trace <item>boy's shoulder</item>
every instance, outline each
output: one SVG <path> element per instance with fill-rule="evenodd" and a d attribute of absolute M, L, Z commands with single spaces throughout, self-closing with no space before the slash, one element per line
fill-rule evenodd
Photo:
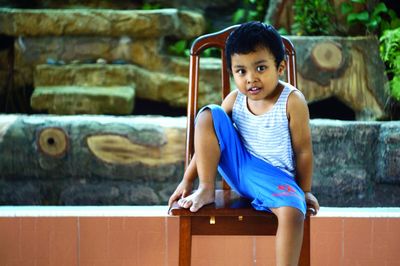
<path fill-rule="evenodd" d="M 226 96 L 222 103 L 222 106 L 227 113 L 230 113 L 232 110 L 237 98 L 238 94 L 240 93 L 238 89 L 234 89 Z"/>
<path fill-rule="evenodd" d="M 286 82 L 280 81 L 284 86 L 284 90 L 287 90 L 287 92 L 289 95 L 289 97 L 287 98 L 296 97 L 305 98 L 302 92 L 296 87 L 291 84 Z M 294 95 L 296 96 L 293 96 Z"/>

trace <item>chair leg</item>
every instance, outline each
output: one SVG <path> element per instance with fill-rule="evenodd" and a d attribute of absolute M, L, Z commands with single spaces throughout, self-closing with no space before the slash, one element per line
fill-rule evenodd
<path fill-rule="evenodd" d="M 303 240 L 301 252 L 300 257 L 299 265 L 302 266 L 310 266 L 311 261 L 310 254 L 311 256 L 310 241 L 310 216 L 307 216 L 304 222 L 304 227 Z"/>
<path fill-rule="evenodd" d="M 191 243 L 192 239 L 191 232 L 191 217 L 181 216 L 180 219 L 179 225 L 180 229 L 179 238 L 179 266 L 190 266 L 191 262 Z"/>

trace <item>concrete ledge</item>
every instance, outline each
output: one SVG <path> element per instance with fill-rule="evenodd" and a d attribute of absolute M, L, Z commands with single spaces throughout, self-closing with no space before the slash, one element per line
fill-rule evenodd
<path fill-rule="evenodd" d="M 0 207 L 0 217 L 161 217 L 168 216 L 168 206 L 157 205 L 155 206 L 6 206 Z M 318 214 L 315 218 L 336 217 L 371 218 L 369 217 L 380 218 L 400 218 L 400 207 L 376 208 L 355 208 L 351 207 L 347 208 L 331 207 L 321 207 L 321 208 Z"/>
<path fill-rule="evenodd" d="M 168 216 L 168 207 L 158 205 L 156 206 L 4 206 L 0 207 L 0 217 L 157 217 Z"/>

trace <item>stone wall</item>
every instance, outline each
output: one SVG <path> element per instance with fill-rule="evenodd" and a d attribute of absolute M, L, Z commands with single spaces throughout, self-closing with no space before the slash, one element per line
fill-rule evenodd
<path fill-rule="evenodd" d="M 186 118 L 182 117 L 173 118 L 152 116 L 118 117 L 110 116 L 51 116 L 1 115 L 0 120 L 0 204 L 26 204 L 79 205 L 93 204 L 110 205 L 141 205 L 166 204 L 168 198 L 181 178 L 183 170 Z M 313 189 L 323 206 L 399 206 L 400 178 L 400 122 L 348 122 L 336 120 L 311 120 L 314 155 L 314 166 Z"/>

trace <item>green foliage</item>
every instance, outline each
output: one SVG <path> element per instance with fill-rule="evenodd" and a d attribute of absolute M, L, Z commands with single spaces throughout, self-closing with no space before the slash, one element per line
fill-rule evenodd
<path fill-rule="evenodd" d="M 333 7 L 329 0 L 296 0 L 293 6 L 294 12 L 294 22 L 291 29 L 292 34 L 301 35 L 330 35 L 333 31 L 333 27 L 332 18 L 334 14 Z"/>
<path fill-rule="evenodd" d="M 190 53 L 190 51 L 189 44 L 187 40 L 180 40 L 168 46 L 168 52 L 173 55 L 187 57 L 189 57 Z"/>
<path fill-rule="evenodd" d="M 182 57 L 189 57 L 190 55 L 190 41 L 184 40 L 179 40 L 168 46 L 168 50 L 169 54 Z M 204 50 L 202 54 L 203 57 L 220 57 L 220 50 L 217 48 L 209 48 L 205 50 Z"/>
<path fill-rule="evenodd" d="M 374 34 L 378 34 L 388 29 L 392 29 L 400 27 L 400 20 L 396 14 L 393 10 L 387 8 L 383 2 L 378 3 L 372 10 L 355 11 L 355 3 L 367 7 L 367 0 L 351 0 L 348 2 L 343 2 L 340 7 L 342 14 L 347 16 L 346 19 L 348 24 L 351 25 L 358 23 L 364 26 L 367 34 L 373 33 Z"/>
<path fill-rule="evenodd" d="M 390 81 L 390 86 L 391 96 L 400 102 L 400 27 L 392 30 L 385 30 L 380 38 L 380 53 L 383 60 L 386 64 L 388 66 L 387 70 L 388 78 L 393 77 Z"/>
<path fill-rule="evenodd" d="M 163 7 L 159 4 L 156 4 L 144 3 L 141 8 L 144 10 L 153 10 L 162 8 Z"/>
<path fill-rule="evenodd" d="M 216 48 L 207 48 L 207 49 L 203 51 L 203 56 L 206 57 L 219 57 L 221 56 L 221 52 L 220 49 Z"/>
<path fill-rule="evenodd" d="M 236 24 L 242 23 L 250 21 L 263 21 L 263 18 L 265 13 L 267 1 L 263 0 L 243 0 L 243 8 L 239 8 L 233 15 L 232 17 L 232 21 L 235 25 Z"/>

